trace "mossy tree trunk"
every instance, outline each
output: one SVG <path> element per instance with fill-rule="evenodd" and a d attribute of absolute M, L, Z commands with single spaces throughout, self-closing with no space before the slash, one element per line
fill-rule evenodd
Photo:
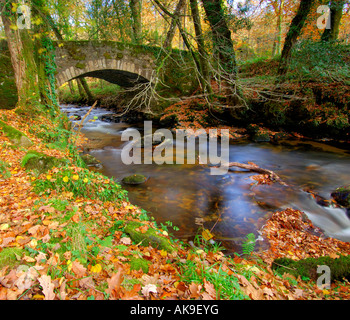
<path fill-rule="evenodd" d="M 19 3 L 15 0 L 8 3 L 4 0 L 0 0 L 1 17 L 3 22 L 8 45 L 14 70 L 18 96 L 17 111 L 30 115 L 43 111 L 50 111 L 51 116 L 55 116 L 58 109 L 55 88 L 55 66 L 54 57 L 52 56 L 53 48 L 51 41 L 48 36 L 48 29 L 45 24 L 32 26 L 32 29 L 26 29 L 17 24 L 18 18 L 17 10 Z M 42 0 L 31 0 L 32 10 L 32 18 L 38 18 L 40 10 L 44 9 L 44 4 Z"/>
<path fill-rule="evenodd" d="M 295 17 L 293 19 L 286 37 L 278 69 L 278 75 L 282 77 L 281 80 L 285 76 L 288 70 L 290 62 L 292 55 L 292 51 L 298 38 L 301 34 L 304 25 L 313 5 L 317 0 L 301 0 L 300 4 Z"/>
<path fill-rule="evenodd" d="M 235 53 L 231 36 L 231 32 L 228 26 L 225 15 L 223 1 L 221 0 L 202 0 L 205 13 L 211 29 L 214 48 L 214 51 L 218 59 L 218 71 L 223 80 L 222 82 L 225 89 L 225 93 L 227 97 L 227 103 L 235 106 L 240 105 L 243 97 L 237 85 L 238 71 Z"/>
<path fill-rule="evenodd" d="M 324 41 L 334 41 L 338 39 L 340 23 L 343 15 L 343 11 L 345 3 L 345 1 L 341 0 L 335 1 L 334 0 L 331 2 L 330 9 L 331 29 L 325 29 L 323 34 L 322 35 L 321 40 Z"/>
<path fill-rule="evenodd" d="M 27 29 L 19 29 L 17 25 L 18 16 L 16 10 L 18 3 L 13 0 L 11 4 L 6 2 L 6 0 L 0 0 L 0 6 L 1 16 L 4 28 L 15 76 L 15 80 L 18 93 L 18 99 L 17 108 L 26 109 L 36 106 L 40 100 L 40 95 L 38 82 L 39 82 L 36 62 L 34 58 L 34 45 L 29 32 Z"/>
<path fill-rule="evenodd" d="M 200 82 L 201 80 L 202 89 L 204 93 L 212 93 L 210 82 L 209 68 L 208 63 L 208 58 L 205 50 L 205 46 L 202 29 L 200 19 L 198 4 L 197 0 L 190 0 L 190 4 L 191 12 L 192 17 L 195 31 L 197 45 L 198 49 L 199 57 L 200 69 L 201 67 L 200 73 L 201 77 Z"/>
<path fill-rule="evenodd" d="M 142 19 L 141 15 L 142 7 L 141 0 L 130 0 L 129 3 L 130 9 L 131 11 L 132 25 L 134 40 L 136 44 L 141 44 L 142 40 Z"/>
<path fill-rule="evenodd" d="M 186 1 L 184 0 L 179 0 L 179 2 L 178 2 L 174 12 L 173 13 L 173 18 L 171 19 L 171 23 L 165 40 L 163 46 L 166 48 L 171 48 L 172 46 L 172 42 L 174 37 L 177 24 L 177 19 L 179 19 L 184 7 L 186 3 Z"/>

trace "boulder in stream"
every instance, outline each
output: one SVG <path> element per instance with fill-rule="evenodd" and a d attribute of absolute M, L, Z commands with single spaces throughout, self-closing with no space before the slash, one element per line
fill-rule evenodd
<path fill-rule="evenodd" d="M 122 181 L 123 183 L 133 185 L 141 184 L 147 181 L 147 177 L 143 175 L 139 174 L 134 174 L 123 178 Z"/>
<path fill-rule="evenodd" d="M 347 186 L 341 187 L 340 187 L 335 190 L 331 195 L 336 202 L 341 206 L 346 208 L 350 208 L 350 185 Z"/>

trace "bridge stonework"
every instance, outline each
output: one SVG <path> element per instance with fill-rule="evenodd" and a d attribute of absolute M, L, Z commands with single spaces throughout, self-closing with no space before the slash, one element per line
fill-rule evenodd
<path fill-rule="evenodd" d="M 125 87 L 131 87 L 138 83 L 144 83 L 152 80 L 152 75 L 156 67 L 154 53 L 146 51 L 145 47 L 128 45 L 111 41 L 63 41 L 55 43 L 57 72 L 56 74 L 57 86 L 59 87 L 69 80 L 84 76 L 90 76 L 100 78 Z"/>

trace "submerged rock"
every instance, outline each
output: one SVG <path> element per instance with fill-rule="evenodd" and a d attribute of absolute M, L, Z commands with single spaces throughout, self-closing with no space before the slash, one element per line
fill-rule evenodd
<path fill-rule="evenodd" d="M 139 174 L 135 174 L 123 178 L 122 181 L 123 183 L 128 184 L 134 185 L 139 184 L 141 184 L 147 181 L 147 177 L 143 175 Z"/>

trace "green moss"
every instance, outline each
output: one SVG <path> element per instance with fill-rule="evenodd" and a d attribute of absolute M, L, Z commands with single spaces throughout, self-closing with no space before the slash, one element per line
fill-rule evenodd
<path fill-rule="evenodd" d="M 337 280 L 342 282 L 343 278 L 350 279 L 350 256 L 341 256 L 338 258 L 334 259 L 328 256 L 316 258 L 309 258 L 296 261 L 287 258 L 283 258 L 275 259 L 272 265 L 272 269 L 276 271 L 281 274 L 286 273 L 292 274 L 297 277 L 300 275 L 302 277 L 306 277 L 316 281 L 320 274 L 317 273 L 317 268 L 321 265 L 325 265 L 329 267 L 331 271 L 331 281 L 333 282 Z"/>
<path fill-rule="evenodd" d="M 33 170 L 40 174 L 46 172 L 54 167 L 58 167 L 67 163 L 67 160 L 63 159 L 59 159 L 55 157 L 45 155 L 45 154 L 30 150 L 27 153 L 23 158 L 21 164 L 24 167 L 28 170 Z"/>
<path fill-rule="evenodd" d="M 93 166 L 100 165 L 101 163 L 100 161 L 93 156 L 89 154 L 80 154 L 80 156 L 84 162 L 87 166 Z"/>
<path fill-rule="evenodd" d="M 2 176 L 2 178 L 6 179 L 10 177 L 11 175 L 10 171 L 8 170 L 9 166 L 10 165 L 6 162 L 0 159 L 0 176 Z"/>
<path fill-rule="evenodd" d="M 138 174 L 133 174 L 135 175 L 128 176 L 122 179 L 122 182 L 126 184 L 139 184 L 144 183 L 147 179 L 144 175 Z"/>
<path fill-rule="evenodd" d="M 14 109 L 18 100 L 17 90 L 15 82 L 14 73 L 10 57 L 10 54 L 7 48 L 7 44 L 0 41 L 0 53 L 1 51 L 0 58 L 0 109 Z"/>
<path fill-rule="evenodd" d="M 117 52 L 116 58 L 117 60 L 121 60 L 124 56 L 120 51 L 118 54 Z"/>
<path fill-rule="evenodd" d="M 110 53 L 108 52 L 106 52 L 102 55 L 107 59 L 112 59 L 112 57 Z"/>
<path fill-rule="evenodd" d="M 0 121 L 0 129 L 3 131 L 13 144 L 24 147 L 28 147 L 33 144 L 32 143 L 28 137 L 22 132 L 8 125 L 2 121 Z"/>
<path fill-rule="evenodd" d="M 19 264 L 19 262 L 17 258 L 20 258 L 22 255 L 24 250 L 19 248 L 4 248 L 0 253 L 0 269 L 1 269 L 6 266 L 9 266 L 13 268 L 16 264 Z"/>
<path fill-rule="evenodd" d="M 175 250 L 168 239 L 164 236 L 158 233 L 157 233 L 155 229 L 149 228 L 145 233 L 135 230 L 144 224 L 137 222 L 133 221 L 128 223 L 125 227 L 125 231 L 135 243 L 142 243 L 143 246 L 151 245 L 152 247 L 171 252 Z"/>
<path fill-rule="evenodd" d="M 340 187 L 335 190 L 331 195 L 339 205 L 344 206 L 342 207 L 350 208 L 350 185 L 348 186 Z"/>
<path fill-rule="evenodd" d="M 141 269 L 144 273 L 148 273 L 149 269 L 149 266 L 151 262 L 141 258 L 132 258 L 130 261 L 130 268 L 131 270 L 135 270 L 137 271 Z"/>
<path fill-rule="evenodd" d="M 74 66 L 79 69 L 84 69 L 86 66 L 86 64 L 84 63 L 79 62 Z"/>

